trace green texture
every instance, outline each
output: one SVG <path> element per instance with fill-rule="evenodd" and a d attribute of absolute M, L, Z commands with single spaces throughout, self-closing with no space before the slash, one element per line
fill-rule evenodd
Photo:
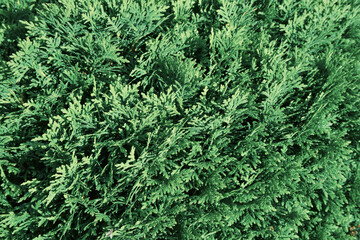
<path fill-rule="evenodd" d="M 0 239 L 114 239 L 133 240 L 137 239 L 180 240 L 298 239 L 323 240 L 356 239 L 360 220 L 360 0 L 240 0 L 98 0 L 20 1 L 0 0 Z"/>

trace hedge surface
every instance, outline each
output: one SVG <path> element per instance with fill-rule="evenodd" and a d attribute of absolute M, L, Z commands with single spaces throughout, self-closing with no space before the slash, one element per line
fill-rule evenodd
<path fill-rule="evenodd" d="M 360 218 L 360 0 L 273 0 L 262 1 L 198 0 L 74 0 L 44 1 L 22 1 L 0 1 L 0 180 L 0 239 L 7 239 L 209 239 L 355 239 Z"/>

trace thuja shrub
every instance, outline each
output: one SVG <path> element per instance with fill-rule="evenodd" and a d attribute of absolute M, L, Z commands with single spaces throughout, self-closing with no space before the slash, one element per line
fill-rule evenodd
<path fill-rule="evenodd" d="M 360 0 L 269 0 L 265 1 L 195 0 L 61 0 L 42 4 L 33 19 L 18 22 L 26 26 L 26 34 L 8 60 L 1 60 L 10 69 L 6 77 L 0 78 L 0 175 L 0 238 L 7 239 L 323 239 L 349 239 L 356 237 L 360 216 L 360 172 L 359 168 L 360 112 L 360 40 Z"/>

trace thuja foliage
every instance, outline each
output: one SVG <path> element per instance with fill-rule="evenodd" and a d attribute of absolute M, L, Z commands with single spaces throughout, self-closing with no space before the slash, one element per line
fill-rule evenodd
<path fill-rule="evenodd" d="M 36 11 L 41 7 L 41 3 L 54 1 L 52 0 L 0 0 L 0 81 L 5 78 L 10 77 L 6 75 L 10 73 L 9 67 L 5 62 L 10 60 L 10 56 L 19 49 L 18 45 L 19 41 L 25 38 L 26 34 L 26 26 L 19 21 L 22 20 L 33 20 L 36 14 Z"/>
<path fill-rule="evenodd" d="M 263 1 L 197 0 L 60 0 L 56 1 L 15 1 L 1 7 L 13 13 L 18 3 L 31 14 L 13 19 L 11 24 L 3 19 L 0 35 L 2 71 L 0 89 L 0 238 L 9 239 L 253 239 L 350 239 L 357 235 L 355 231 L 360 219 L 360 101 L 360 31 L 360 0 L 271 0 Z"/>

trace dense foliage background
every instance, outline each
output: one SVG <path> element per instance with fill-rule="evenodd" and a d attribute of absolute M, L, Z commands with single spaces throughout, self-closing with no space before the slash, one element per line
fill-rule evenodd
<path fill-rule="evenodd" d="M 0 0 L 0 239 L 125 239 L 352 239 L 357 236 L 360 218 L 360 92 L 360 0 L 268 0 L 264 1 L 196 0 L 63 0 L 56 1 L 16 0 Z"/>

